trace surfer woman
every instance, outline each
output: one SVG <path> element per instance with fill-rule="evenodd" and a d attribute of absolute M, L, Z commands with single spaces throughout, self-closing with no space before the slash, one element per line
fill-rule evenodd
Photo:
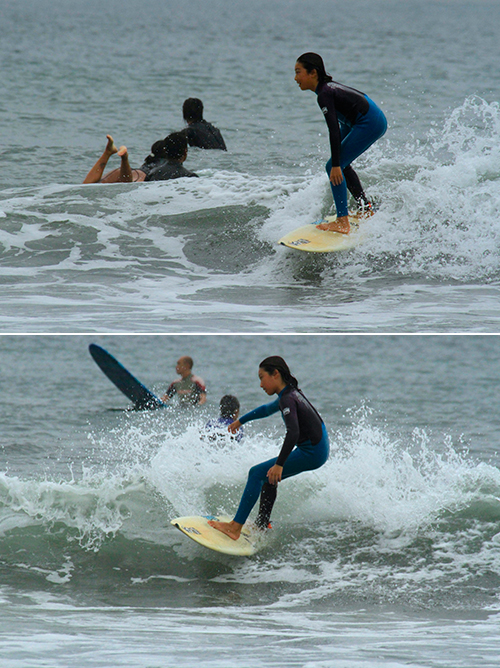
<path fill-rule="evenodd" d="M 295 67 L 295 80 L 301 89 L 314 91 L 317 95 L 317 101 L 325 117 L 330 137 L 331 157 L 326 166 L 337 212 L 337 220 L 327 223 L 322 223 L 316 226 L 320 229 L 348 234 L 350 230 L 347 201 L 347 188 L 351 193 L 362 209 L 371 209 L 371 205 L 363 190 L 360 180 L 350 163 L 364 152 L 387 131 L 387 121 L 384 114 L 374 102 L 362 92 L 333 81 L 331 76 L 327 74 L 321 56 L 315 53 L 305 53 L 298 58 Z"/>
<path fill-rule="evenodd" d="M 279 456 L 261 463 L 250 469 L 247 482 L 236 514 L 233 520 L 229 522 L 208 521 L 210 525 L 227 535 L 234 540 L 238 540 L 243 527 L 262 490 L 262 494 L 257 526 L 266 529 L 276 496 L 278 483 L 287 478 L 309 470 L 317 469 L 327 461 L 329 453 L 329 442 L 326 428 L 319 414 L 298 387 L 298 382 L 291 374 L 289 367 L 281 357 L 271 356 L 261 362 L 258 373 L 261 386 L 268 395 L 278 394 L 276 400 L 252 410 L 233 422 L 228 428 L 230 432 L 236 433 L 241 426 L 248 421 L 263 418 L 280 411 L 286 426 L 285 438 Z"/>

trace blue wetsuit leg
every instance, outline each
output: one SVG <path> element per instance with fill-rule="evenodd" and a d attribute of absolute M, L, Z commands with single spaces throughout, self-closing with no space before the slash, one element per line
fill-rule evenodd
<path fill-rule="evenodd" d="M 372 144 L 385 134 L 387 127 L 387 121 L 385 116 L 378 106 L 367 96 L 366 97 L 369 103 L 369 110 L 364 116 L 360 116 L 351 129 L 343 133 L 340 155 L 340 166 L 342 170 L 368 149 Z M 330 182 L 338 217 L 348 216 L 347 193 L 345 177 L 340 185 L 335 186 Z M 329 178 L 332 165 L 331 157 L 326 166 L 326 170 Z"/>
<path fill-rule="evenodd" d="M 319 468 L 327 461 L 329 454 L 329 441 L 325 425 L 322 426 L 323 435 L 321 440 L 315 446 L 308 442 L 302 444 L 294 449 L 287 458 L 283 468 L 282 479 L 288 478 L 305 471 Z M 258 499 L 263 485 L 267 480 L 267 472 L 276 463 L 277 457 L 256 465 L 250 469 L 247 482 L 234 521 L 244 524 Z"/>

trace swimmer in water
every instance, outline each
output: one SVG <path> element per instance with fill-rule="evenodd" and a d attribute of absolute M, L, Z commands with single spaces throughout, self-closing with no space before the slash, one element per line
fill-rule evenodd
<path fill-rule="evenodd" d="M 181 356 L 176 363 L 176 371 L 180 376 L 170 384 L 166 392 L 161 398 L 162 402 L 167 402 L 176 395 L 180 404 L 184 406 L 199 406 L 205 404 L 207 396 L 205 383 L 201 377 L 194 375 L 192 371 L 194 363 L 190 356 Z"/>
<path fill-rule="evenodd" d="M 316 93 L 318 103 L 324 115 L 329 130 L 331 157 L 326 166 L 337 214 L 337 220 L 316 225 L 319 229 L 347 234 L 350 232 L 347 199 L 347 188 L 351 193 L 362 211 L 372 212 L 372 206 L 363 189 L 358 177 L 350 164 L 363 153 L 386 132 L 387 122 L 384 114 L 374 102 L 362 92 L 334 81 L 326 72 L 322 57 L 315 53 L 305 53 L 298 58 L 295 67 L 295 80 L 302 90 L 310 90 Z"/>
<path fill-rule="evenodd" d="M 217 149 L 225 151 L 227 150 L 225 143 L 220 130 L 203 118 L 203 102 L 197 98 L 189 98 L 184 101 L 182 110 L 184 120 L 188 126 L 182 131 L 186 136 L 189 146 L 197 147 L 203 149 Z"/>

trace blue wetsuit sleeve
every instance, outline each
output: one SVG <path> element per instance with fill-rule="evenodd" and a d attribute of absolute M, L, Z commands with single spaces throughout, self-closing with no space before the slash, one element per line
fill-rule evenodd
<path fill-rule="evenodd" d="M 280 410 L 279 399 L 278 397 L 276 400 L 268 404 L 265 404 L 247 413 L 238 419 L 242 425 L 252 420 L 260 419 L 272 415 Z"/>

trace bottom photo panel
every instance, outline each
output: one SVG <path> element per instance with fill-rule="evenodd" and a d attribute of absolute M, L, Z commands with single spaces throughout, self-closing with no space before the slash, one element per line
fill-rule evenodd
<path fill-rule="evenodd" d="M 0 437 L 0 650 L 3 668 L 87 666 L 259 668 L 263 666 L 357 668 L 418 666 L 491 667 L 498 665 L 500 616 L 500 337 L 476 335 L 176 335 L 0 335 L 2 403 Z"/>

